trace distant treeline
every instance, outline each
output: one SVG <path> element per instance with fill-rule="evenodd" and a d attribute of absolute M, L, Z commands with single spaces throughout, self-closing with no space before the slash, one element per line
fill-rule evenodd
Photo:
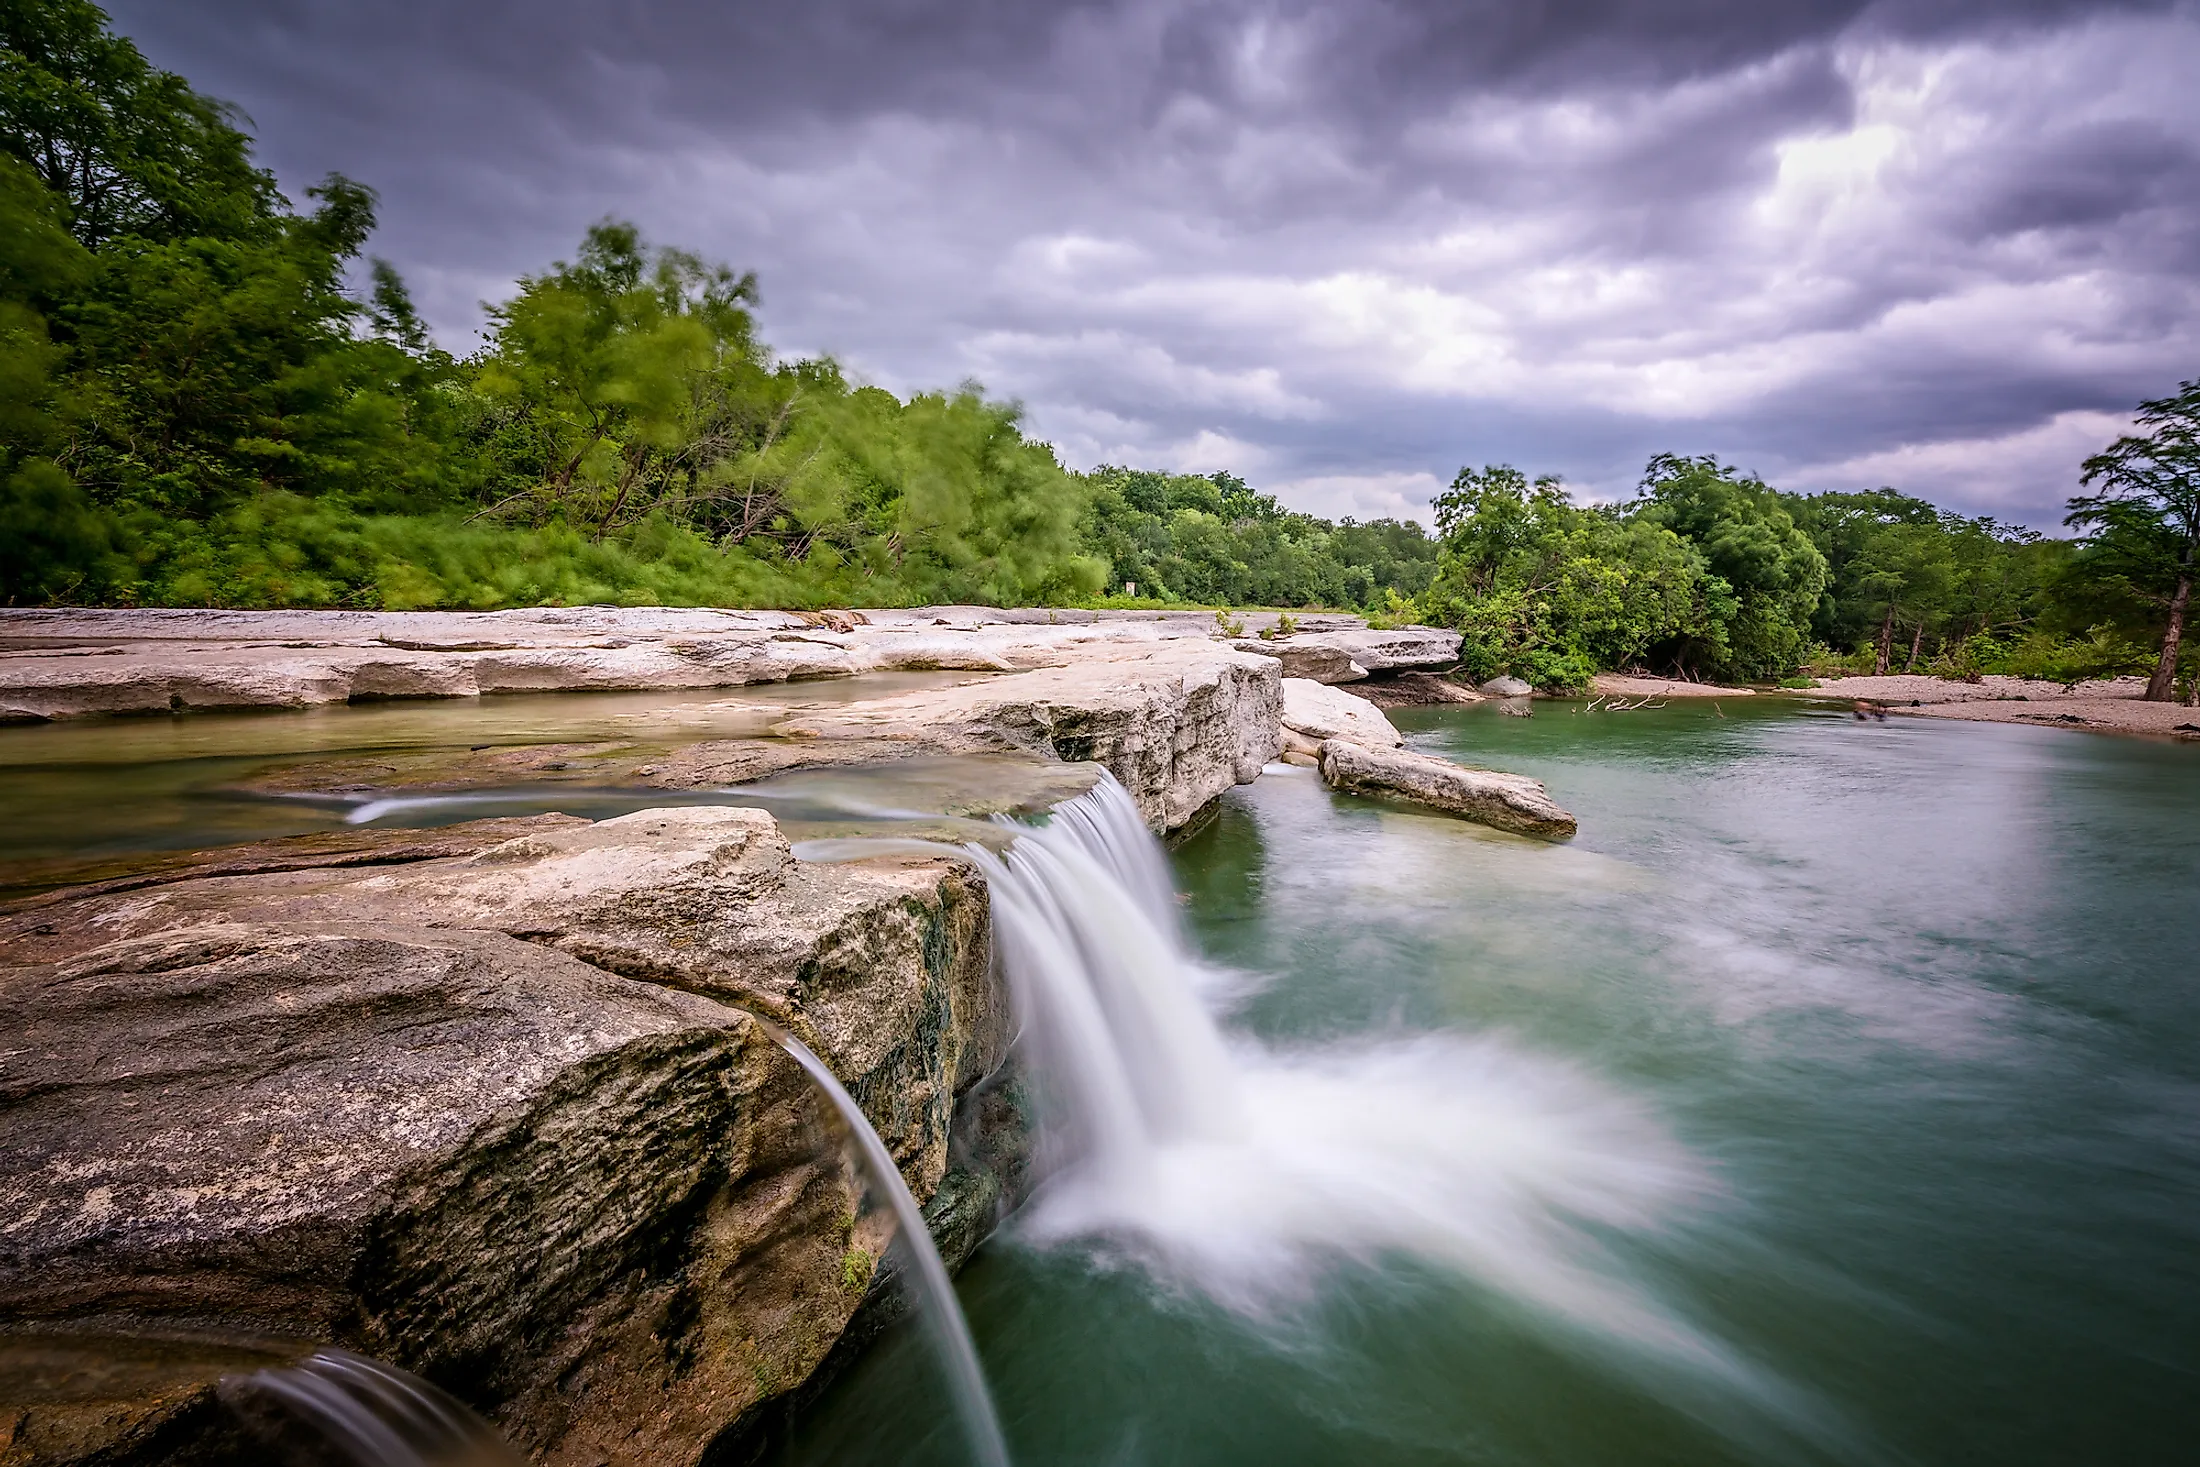
<path fill-rule="evenodd" d="M 1892 490 L 1790 495 L 1708 458 L 1654 457 L 1633 500 L 1615 505 L 1576 505 L 1553 478 L 1533 482 L 1509 466 L 1462 472 L 1437 500 L 1439 567 L 1417 608 L 1430 619 L 1464 631 L 1463 661 L 1475 677 L 1509 671 L 1547 688 L 1582 687 L 1596 671 L 1630 668 L 1707 680 L 1777 680 L 1798 674 L 1921 672 L 1964 678 L 2003 673 L 2068 681 L 2129 673 L 2150 674 L 2149 697 L 2193 696 L 2197 656 L 2180 642 L 2200 539 L 2200 463 L 2192 431 L 2200 425 L 2200 384 L 2187 384 L 2179 397 L 2141 405 L 2142 434 L 2124 439 L 2082 466 L 2088 492 L 2070 500 L 2068 521 L 2086 533 L 2066 541 L 1986 518 L 1963 518 Z"/>
<path fill-rule="evenodd" d="M 1617 507 L 1575 505 L 1557 484 L 1498 467 L 1462 474 L 1437 503 L 1437 535 L 1407 521 L 1333 522 L 1292 512 L 1231 474 L 1173 475 L 1110 467 L 1075 474 L 975 385 L 907 398 L 850 383 L 831 360 L 781 360 L 754 333 L 755 280 L 609 221 L 491 310 L 485 345 L 461 360 L 432 343 L 397 272 L 364 252 L 376 220 L 371 190 L 332 174 L 296 210 L 260 167 L 234 112 L 148 62 L 84 0 L 0 0 L 0 604 L 467 607 L 586 602 L 812 606 L 935 602 L 1331 606 L 1461 627 L 1467 669 L 1574 687 L 1600 669 L 1635 666 L 1705 677 L 1779 678 L 1807 664 L 2076 674 L 2142 667 L 2189 598 L 2194 512 L 2175 508 L 2200 390 L 2159 405 L 2155 432 L 2086 465 L 2093 496 L 2073 501 L 2076 545 L 1983 520 L 1961 520 L 1894 493 L 1794 497 L 1707 459 L 1654 459 L 1636 501 Z"/>

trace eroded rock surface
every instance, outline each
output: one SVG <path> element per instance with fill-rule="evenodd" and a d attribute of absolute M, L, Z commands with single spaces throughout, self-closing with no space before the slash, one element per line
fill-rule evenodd
<path fill-rule="evenodd" d="M 1005 1054 L 1007 1014 L 990 972 L 982 888 L 957 864 L 927 860 L 816 868 L 794 862 L 768 813 L 690 807 L 601 821 L 507 821 L 469 853 L 369 866 L 229 864 L 241 873 L 50 895 L 0 915 L 0 996 L 17 1026 L 0 1074 L 0 1314 L 17 1322 L 97 1317 L 333 1340 L 429 1376 L 485 1411 L 530 1455 L 555 1463 L 692 1463 L 727 1429 L 814 1371 L 863 1299 L 884 1241 L 884 1220 L 855 1218 L 855 1190 L 817 1096 L 745 1011 L 767 1011 L 806 1037 L 863 1102 L 920 1198 L 942 1192 L 957 1100 Z M 39 1433 L 18 1411 L 15 1436 L 76 1443 L 26 1461 L 132 1461 L 126 1442 L 161 1440 L 160 1423 L 204 1406 L 203 1386 L 111 1417 L 128 1440 Z M 955 1173 L 960 1210 L 986 1218 L 987 1181 Z"/>
<path fill-rule="evenodd" d="M 1522 834 L 1554 838 L 1575 834 L 1576 819 L 1550 799 L 1542 782 L 1527 777 L 1464 767 L 1443 759 L 1398 748 L 1374 747 L 1336 737 L 1319 746 L 1319 770 L 1330 787 L 1357 794 L 1396 796 L 1485 825 Z"/>

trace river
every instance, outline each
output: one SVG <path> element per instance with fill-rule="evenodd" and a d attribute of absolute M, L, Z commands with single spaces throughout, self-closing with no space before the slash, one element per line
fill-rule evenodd
<path fill-rule="evenodd" d="M 1254 1103 L 1269 1108 L 1270 1146 L 1082 1217 L 1047 1199 L 982 1252 L 958 1283 L 1018 1461 L 1030 1464 L 2115 1463 L 2185 1460 L 2200 1416 L 2200 762 L 2182 747 L 2045 730 L 1840 715 L 1738 700 L 1610 714 L 1547 703 L 1526 721 L 1471 707 L 1393 714 L 1417 748 L 1539 776 L 1582 823 L 1575 842 L 1550 846 L 1327 792 L 1308 770 L 1274 768 L 1173 856 L 1187 921 Z M 963 1460 L 920 1335 L 905 1330 L 866 1355 L 804 1420 L 781 1465 Z"/>

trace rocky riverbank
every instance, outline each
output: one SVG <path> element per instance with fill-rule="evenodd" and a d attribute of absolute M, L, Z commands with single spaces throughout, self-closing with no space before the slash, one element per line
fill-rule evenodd
<path fill-rule="evenodd" d="M 0 1061 L 0 1318 L 9 1329 L 76 1327 L 334 1342 L 427 1375 L 478 1407 L 537 1462 L 662 1464 L 719 1460 L 776 1417 L 879 1294 L 884 1222 L 863 1215 L 825 1104 L 752 1017 L 784 1025 L 824 1056 L 885 1140 L 952 1261 L 974 1249 L 1025 1183 L 1027 1124 L 1006 1059 L 1010 1016 L 991 953 L 984 884 L 958 862 L 900 857 L 834 867 L 798 862 L 769 812 L 694 804 L 591 822 L 553 815 L 419 831 L 357 831 L 112 864 L 91 880 L 0 905 L 0 999 L 19 1023 Z M 1360 687 L 1450 663 L 1454 635 L 1338 625 L 1266 640 L 1185 618 L 937 610 L 834 622 L 775 613 L 583 612 L 402 619 L 346 613 L 7 613 L 0 616 L 0 703 L 29 719 L 531 687 L 694 687 L 928 665 L 973 671 L 970 682 L 784 710 L 752 736 L 657 749 L 616 746 L 338 758 L 289 769 L 290 792 L 452 789 L 570 770 L 640 789 L 707 790 L 790 769 L 973 754 L 1000 762 L 987 809 L 1059 800 L 1110 770 L 1157 832 L 1184 826 L 1296 741 L 1340 787 L 1400 795 L 1515 830 L 1564 834 L 1539 786 L 1404 754 L 1380 709 L 1339 685 L 1285 675 L 1292 667 Z M 212 1374 L 183 1372 L 156 1390 L 0 1402 L 0 1439 L 22 1464 L 223 1460 Z"/>

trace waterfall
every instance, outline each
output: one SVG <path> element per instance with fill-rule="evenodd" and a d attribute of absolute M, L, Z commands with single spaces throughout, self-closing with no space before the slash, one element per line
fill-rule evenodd
<path fill-rule="evenodd" d="M 1737 1383 L 1751 1372 L 1628 1278 L 1613 1243 L 1657 1233 L 1676 1211 L 1718 1195 L 1712 1176 L 1642 1107 L 1571 1063 L 1526 1051 L 1498 1035 L 1391 1034 L 1288 1047 L 1227 1033 L 1201 996 L 1223 986 L 1193 958 L 1183 935 L 1165 854 L 1125 790 L 1108 777 L 999 851 L 908 841 L 832 840 L 797 844 L 803 859 L 846 860 L 896 852 L 956 855 L 989 879 L 997 952 L 1021 1026 L 1017 1049 L 1040 1094 L 1043 1180 L 1012 1226 L 1026 1244 L 1100 1246 L 1249 1315 L 1313 1292 L 1329 1267 L 1409 1257 L 1459 1273 L 1564 1327 L 1566 1338 L 1618 1342 Z"/>
<path fill-rule="evenodd" d="M 423 1380 L 381 1362 L 333 1348 L 323 1348 L 295 1364 L 224 1378 L 217 1387 L 220 1398 L 285 1457 L 319 1464 L 332 1456 L 355 1467 L 520 1467 L 520 1458 L 477 1416 L 453 1398 Z"/>
<path fill-rule="evenodd" d="M 898 1222 L 901 1237 L 913 1260 L 920 1313 L 931 1331 L 957 1407 L 980 1467 L 1009 1467 L 1008 1451 L 969 1330 L 947 1271 L 919 1207 L 885 1145 L 852 1096 L 819 1057 L 801 1041 L 769 1021 L 758 1018 L 767 1032 L 805 1071 L 834 1106 L 861 1149 L 872 1182 L 885 1192 Z"/>

